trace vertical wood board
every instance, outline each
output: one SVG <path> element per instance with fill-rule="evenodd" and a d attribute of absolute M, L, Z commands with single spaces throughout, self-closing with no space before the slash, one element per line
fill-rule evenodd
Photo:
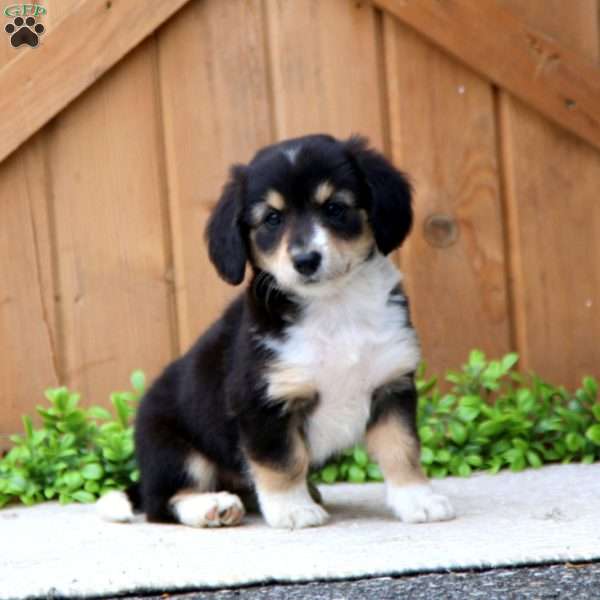
<path fill-rule="evenodd" d="M 503 161 L 505 168 L 513 292 L 518 347 L 524 367 L 535 370 L 552 381 L 574 387 L 585 373 L 599 376 L 600 348 L 597 342 L 600 335 L 600 272 L 596 266 L 600 257 L 600 203 L 600 154 L 589 146 L 548 122 L 506 93 L 500 92 Z M 585 0 L 575 3 L 560 2 L 504 0 L 506 5 L 520 16 L 572 48 L 594 59 L 598 59 L 598 35 L 597 4 L 595 0 Z"/>
<path fill-rule="evenodd" d="M 89 401 L 105 403 L 110 390 L 128 387 L 128 374 L 137 367 L 144 368 L 151 378 L 173 355 L 169 302 L 167 253 L 165 249 L 165 229 L 160 140 L 154 57 L 154 40 L 150 39 L 139 47 L 60 115 L 51 126 L 48 141 L 49 164 L 52 171 L 62 332 L 64 346 L 66 383 L 81 391 Z"/>
<path fill-rule="evenodd" d="M 217 317 L 231 298 L 241 290 L 225 284 L 216 273 L 208 258 L 203 234 L 208 218 L 218 199 L 232 163 L 248 161 L 256 150 L 272 140 L 269 110 L 268 77 L 264 43 L 263 14 L 260 1 L 242 2 L 209 0 L 191 3 L 159 32 L 159 68 L 167 162 L 171 221 L 175 263 L 175 280 L 181 352 Z"/>
<path fill-rule="evenodd" d="M 385 16 L 384 39 L 389 99 L 392 156 L 410 175 L 415 187 L 415 222 L 413 232 L 404 251 L 403 266 L 406 271 L 413 315 L 422 340 L 424 358 L 431 370 L 436 373 L 464 362 L 470 349 L 479 348 L 496 357 L 510 348 L 509 318 L 507 304 L 506 278 L 493 97 L 489 84 L 396 20 Z"/>

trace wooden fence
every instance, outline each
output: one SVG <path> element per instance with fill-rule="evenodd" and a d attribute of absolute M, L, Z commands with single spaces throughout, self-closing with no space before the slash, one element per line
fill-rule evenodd
<path fill-rule="evenodd" d="M 39 48 L 11 47 L 6 36 L 0 47 L 0 435 L 16 430 L 21 413 L 32 411 L 44 388 L 62 383 L 80 390 L 88 401 L 105 402 L 109 390 L 126 386 L 129 372 L 141 366 L 152 377 L 169 360 L 183 351 L 237 291 L 221 283 L 208 262 L 201 233 L 232 162 L 248 160 L 257 148 L 278 139 L 322 130 L 341 137 L 360 131 L 412 176 L 416 186 L 416 226 L 400 257 L 428 364 L 434 371 L 458 365 L 475 346 L 494 356 L 516 348 L 525 368 L 533 368 L 555 382 L 573 386 L 583 374 L 600 375 L 600 137 L 599 0 L 373 0 L 45 0 L 44 31 Z"/>

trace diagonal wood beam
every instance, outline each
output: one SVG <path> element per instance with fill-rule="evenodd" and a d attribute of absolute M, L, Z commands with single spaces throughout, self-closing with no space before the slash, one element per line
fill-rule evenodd
<path fill-rule="evenodd" d="M 497 0 L 373 0 L 374 4 L 396 17 L 497 85 L 504 88 L 549 119 L 600 149 L 600 67 L 560 45 L 555 39 L 531 28 L 507 10 L 502 8 Z"/>
<path fill-rule="evenodd" d="M 75 10 L 42 36 L 40 46 L 34 49 L 15 49 L 15 58 L 0 70 L 0 162 L 4 159 L 67 105 L 92 84 L 125 55 L 185 4 L 189 0 L 82 0 Z"/>

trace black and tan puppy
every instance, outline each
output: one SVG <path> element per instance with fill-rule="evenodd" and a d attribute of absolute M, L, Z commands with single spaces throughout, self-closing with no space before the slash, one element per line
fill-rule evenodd
<path fill-rule="evenodd" d="M 239 524 L 245 511 L 243 502 L 254 495 L 269 526 L 295 528 L 322 525 L 329 516 L 306 484 L 309 467 L 364 439 L 385 475 L 389 507 L 405 522 L 421 522 L 453 518 L 453 511 L 446 497 L 434 494 L 419 466 L 419 444 L 415 428 L 416 394 L 413 374 L 420 360 L 419 343 L 410 320 L 400 274 L 387 255 L 401 244 L 412 226 L 411 189 L 404 176 L 360 137 L 341 142 L 327 135 L 312 135 L 275 144 L 259 151 L 247 166 L 235 166 L 206 230 L 210 257 L 220 275 L 231 284 L 241 284 L 248 263 L 252 271 L 248 287 L 185 355 L 166 368 L 142 400 L 136 422 L 136 452 L 141 474 L 140 486 L 125 493 L 113 492 L 99 501 L 102 514 L 114 520 L 131 520 L 134 508 L 144 511 L 150 521 L 182 523 L 191 526 L 218 526 Z"/>

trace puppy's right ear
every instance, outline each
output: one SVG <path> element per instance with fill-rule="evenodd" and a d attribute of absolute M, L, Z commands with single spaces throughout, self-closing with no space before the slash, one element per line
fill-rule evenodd
<path fill-rule="evenodd" d="M 247 254 L 246 246 L 242 232 L 241 216 L 246 175 L 246 168 L 241 165 L 236 165 L 231 168 L 230 179 L 224 188 L 218 203 L 213 212 L 207 225 L 205 233 L 210 259 L 220 275 L 224 280 L 233 285 L 237 285 L 241 283 L 244 277 Z"/>

